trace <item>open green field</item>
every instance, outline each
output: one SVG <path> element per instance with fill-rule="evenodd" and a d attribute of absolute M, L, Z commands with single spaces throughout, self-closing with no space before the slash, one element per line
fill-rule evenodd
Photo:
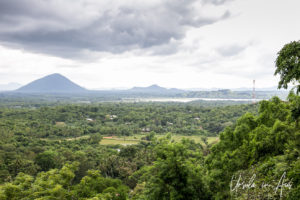
<path fill-rule="evenodd" d="M 100 143 L 102 145 L 116 145 L 118 144 L 126 146 L 126 145 L 130 145 L 139 143 L 142 140 L 135 139 L 131 139 L 124 137 L 126 138 L 122 137 L 115 137 L 111 138 L 103 138 Z"/>
<path fill-rule="evenodd" d="M 123 136 L 125 137 L 111 136 L 103 137 L 103 138 L 100 143 L 102 145 L 114 145 L 118 144 L 125 145 L 129 145 L 136 144 L 140 142 L 142 137 L 146 136 L 144 135 L 135 135 L 133 136 Z M 201 141 L 201 136 L 192 136 L 176 135 L 172 135 L 172 139 L 176 141 L 180 141 L 183 138 L 187 138 L 193 140 L 197 143 L 199 143 L 204 144 L 202 140 Z M 217 142 L 219 138 L 217 137 L 207 137 L 207 141 L 209 145 L 210 144 Z M 155 135 L 159 138 L 166 136 L 164 135 Z"/>
<path fill-rule="evenodd" d="M 100 144 L 101 145 L 125 145 L 123 146 L 137 144 L 141 141 L 142 141 L 142 137 L 146 137 L 145 136 L 144 134 L 137 134 L 139 135 L 127 136 L 104 136 L 101 141 Z M 176 135 L 172 135 L 172 140 L 178 142 L 183 138 L 185 138 L 193 140 L 197 143 L 202 143 L 200 144 L 205 145 L 201 138 L 203 137 L 201 136 L 194 136 Z M 60 141 L 64 140 L 69 141 L 83 139 L 87 139 L 91 136 L 86 135 L 84 136 L 77 137 L 58 139 L 51 139 L 47 138 L 45 139 L 41 139 L 44 140 L 49 141 L 49 140 L 62 142 Z M 215 143 L 219 141 L 219 138 L 217 137 L 207 137 L 207 143 L 210 144 Z M 157 138 L 161 138 L 165 136 L 166 135 L 156 135 Z"/>

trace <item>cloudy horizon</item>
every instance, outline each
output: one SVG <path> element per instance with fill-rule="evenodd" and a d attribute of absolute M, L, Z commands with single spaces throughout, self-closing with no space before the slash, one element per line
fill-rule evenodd
<path fill-rule="evenodd" d="M 258 88 L 266 88 L 276 86 L 279 78 L 274 76 L 276 53 L 287 43 L 300 39 L 300 27 L 296 26 L 300 17 L 298 10 L 300 2 L 296 0 L 267 0 L 263 1 L 255 0 L 250 1 L 236 0 L 153 0 L 149 1 L 129 0 L 118 1 L 114 0 L 80 0 L 76 1 L 66 0 L 16 0 L 0 1 L 0 84 L 7 84 L 11 82 L 16 82 L 24 85 L 34 80 L 53 73 L 58 73 L 62 74 L 81 86 L 91 89 L 100 88 L 130 88 L 136 86 L 146 86 L 157 84 L 163 87 L 172 88 L 251 88 L 253 78 Z"/>

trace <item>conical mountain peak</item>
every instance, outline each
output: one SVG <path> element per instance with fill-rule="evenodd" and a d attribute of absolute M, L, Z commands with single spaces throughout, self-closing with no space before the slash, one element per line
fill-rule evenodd
<path fill-rule="evenodd" d="M 36 93 L 77 93 L 84 92 L 87 90 L 76 84 L 64 76 L 58 73 L 54 73 L 46 76 L 42 78 L 36 80 L 18 89 L 17 92 Z"/>

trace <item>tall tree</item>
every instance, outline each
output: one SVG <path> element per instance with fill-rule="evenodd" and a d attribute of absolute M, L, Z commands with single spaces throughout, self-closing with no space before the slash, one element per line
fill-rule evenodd
<path fill-rule="evenodd" d="M 204 177 L 205 171 L 202 165 L 202 155 L 199 150 L 194 149 L 190 150 L 195 144 L 190 143 L 190 141 L 183 141 L 179 143 L 168 142 L 168 140 L 164 139 L 154 148 L 157 155 L 157 159 L 144 176 L 147 177 L 144 194 L 145 196 L 137 199 L 158 200 L 190 200 L 203 200 L 210 199 L 210 193 L 203 177 Z"/>
<path fill-rule="evenodd" d="M 296 93 L 299 94 L 300 92 L 300 40 L 298 41 L 294 41 L 287 44 L 278 52 L 278 56 L 276 60 L 276 68 L 275 75 L 279 74 L 280 76 L 280 80 L 278 84 L 278 89 L 283 88 L 287 89 L 288 88 L 288 84 L 291 83 L 297 84 L 296 87 Z"/>

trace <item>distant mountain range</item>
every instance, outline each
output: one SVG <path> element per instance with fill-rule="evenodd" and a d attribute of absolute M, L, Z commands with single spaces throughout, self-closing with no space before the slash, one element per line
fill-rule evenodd
<path fill-rule="evenodd" d="M 26 93 L 61 94 L 72 94 L 87 93 L 95 95 L 106 95 L 108 94 L 117 96 L 120 95 L 135 96 L 144 95 L 149 96 L 153 95 L 156 96 L 197 97 L 213 97 L 234 96 L 241 96 L 241 92 L 243 91 L 247 93 L 247 97 L 251 98 L 252 94 L 252 88 L 241 88 L 229 90 L 220 89 L 212 90 L 205 89 L 197 90 L 184 90 L 173 88 L 168 89 L 155 84 L 147 87 L 134 87 L 130 89 L 114 90 L 115 89 L 107 90 L 88 90 L 78 85 L 62 75 L 57 73 L 55 73 L 44 77 L 34 81 L 22 87 L 18 84 L 14 83 L 6 85 L 4 90 L 9 92 L 9 87 L 12 89 L 16 89 L 12 92 L 22 93 Z M 275 88 L 265 88 L 264 91 L 280 92 Z M 262 89 L 256 89 L 257 92 L 262 91 Z M 0 92 L 1 90 L 1 84 L 0 86 Z M 18 89 L 15 88 L 21 87 Z M 226 94 L 223 92 L 226 91 Z"/>
<path fill-rule="evenodd" d="M 131 89 L 127 90 L 128 92 L 137 93 L 181 93 L 186 91 L 174 88 L 169 89 L 161 87 L 157 85 L 152 85 L 148 87 L 134 87 Z"/>
<path fill-rule="evenodd" d="M 34 81 L 16 90 L 15 91 L 15 92 L 24 93 L 84 93 L 89 92 L 93 93 L 102 92 L 104 91 L 96 90 L 88 90 L 78 85 L 62 75 L 57 73 L 56 73 L 44 77 Z M 110 90 L 110 92 L 136 93 L 151 94 L 173 94 L 186 92 L 183 90 L 181 90 L 174 88 L 169 89 L 161 87 L 157 85 L 152 85 L 148 87 L 134 87 L 130 89 L 126 90 Z"/>
<path fill-rule="evenodd" d="M 55 73 L 34 81 L 16 90 L 16 92 L 25 93 L 78 93 L 87 92 L 88 90 L 76 84 L 60 74 L 56 73 Z"/>

